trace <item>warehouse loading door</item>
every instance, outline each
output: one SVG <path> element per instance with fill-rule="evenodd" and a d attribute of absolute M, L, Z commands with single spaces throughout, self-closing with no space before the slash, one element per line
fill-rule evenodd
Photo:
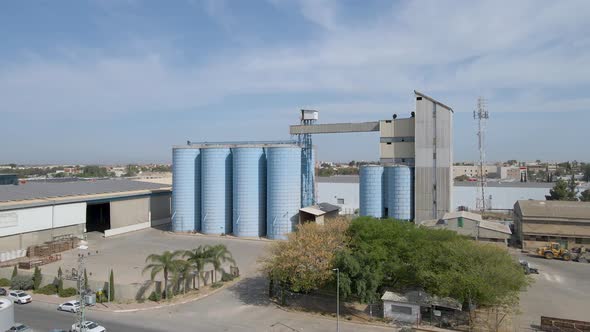
<path fill-rule="evenodd" d="M 111 228 L 110 211 L 110 205 L 109 201 L 104 203 L 98 203 L 96 204 L 88 203 L 86 210 L 86 231 L 91 232 L 95 231 L 102 232 Z"/>

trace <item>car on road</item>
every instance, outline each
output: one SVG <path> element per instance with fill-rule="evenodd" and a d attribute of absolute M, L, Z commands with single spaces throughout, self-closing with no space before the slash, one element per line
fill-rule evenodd
<path fill-rule="evenodd" d="M 28 294 L 21 290 L 10 290 L 8 293 L 8 298 L 9 298 L 15 303 L 22 304 L 29 303 L 32 301 L 32 297 Z"/>
<path fill-rule="evenodd" d="M 6 296 L 7 294 L 7 290 L 3 288 L 0 287 L 0 296 Z"/>
<path fill-rule="evenodd" d="M 32 329 L 24 324 L 18 323 L 14 325 L 6 332 L 21 332 L 32 331 Z"/>
<path fill-rule="evenodd" d="M 82 324 L 83 327 L 85 327 L 85 331 L 88 332 L 106 332 L 106 329 L 103 327 L 94 322 L 90 321 L 84 321 Z M 74 332 L 79 332 L 81 331 L 81 327 L 79 323 L 76 323 L 72 325 L 72 327 L 71 331 Z"/>
<path fill-rule="evenodd" d="M 78 312 L 80 308 L 80 302 L 75 300 L 71 300 L 61 304 L 58 306 L 58 310 L 71 312 L 74 313 Z"/>

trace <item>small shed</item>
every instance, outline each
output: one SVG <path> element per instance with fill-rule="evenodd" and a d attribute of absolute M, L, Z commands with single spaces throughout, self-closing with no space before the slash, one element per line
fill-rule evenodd
<path fill-rule="evenodd" d="M 340 209 L 338 206 L 327 203 L 319 203 L 319 204 L 306 207 L 300 209 L 299 218 L 300 223 L 307 222 L 314 222 L 323 226 L 325 219 L 334 218 L 338 217 Z"/>
<path fill-rule="evenodd" d="M 387 319 L 391 319 L 398 322 L 412 323 L 416 323 L 420 322 L 421 316 L 420 309 L 420 305 L 415 303 L 410 303 L 407 297 L 391 291 L 386 291 L 383 295 L 381 299 L 383 302 L 383 317 Z"/>

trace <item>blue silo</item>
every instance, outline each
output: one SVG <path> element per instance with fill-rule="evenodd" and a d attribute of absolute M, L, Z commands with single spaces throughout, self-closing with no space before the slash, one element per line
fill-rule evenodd
<path fill-rule="evenodd" d="M 257 237 L 265 235 L 266 225 L 266 159 L 263 147 L 238 147 L 232 149 L 233 171 L 233 234 L 240 237 Z"/>
<path fill-rule="evenodd" d="M 173 182 L 172 205 L 172 230 L 175 232 L 190 232 L 200 230 L 200 149 L 186 148 L 173 148 Z"/>
<path fill-rule="evenodd" d="M 413 210 L 412 206 L 413 200 L 412 169 L 408 166 L 402 165 L 391 166 L 385 167 L 387 194 L 386 201 L 387 217 L 402 220 L 412 220 Z"/>
<path fill-rule="evenodd" d="M 232 159 L 230 148 L 201 148 L 201 232 L 205 234 L 227 234 L 231 233 L 232 219 Z"/>
<path fill-rule="evenodd" d="M 301 204 L 301 148 L 296 146 L 290 146 L 288 147 L 270 147 L 266 149 L 267 167 L 267 237 L 270 239 L 285 239 L 287 234 L 293 231 L 295 226 L 298 222 L 298 215 Z"/>
<path fill-rule="evenodd" d="M 371 216 L 377 218 L 382 218 L 384 215 L 383 181 L 384 173 L 384 169 L 382 166 L 374 165 L 368 165 L 364 166 L 361 166 L 360 171 L 360 187 L 359 185 L 360 213 L 361 216 Z"/>

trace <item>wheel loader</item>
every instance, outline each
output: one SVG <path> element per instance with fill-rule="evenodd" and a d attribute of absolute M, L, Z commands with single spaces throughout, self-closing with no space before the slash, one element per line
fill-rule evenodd
<path fill-rule="evenodd" d="M 551 242 L 546 246 L 537 248 L 537 254 L 546 258 L 547 259 L 551 259 L 555 258 L 562 259 L 565 261 L 571 260 L 572 256 L 570 252 L 566 249 L 561 247 L 560 243 L 555 242 Z"/>

